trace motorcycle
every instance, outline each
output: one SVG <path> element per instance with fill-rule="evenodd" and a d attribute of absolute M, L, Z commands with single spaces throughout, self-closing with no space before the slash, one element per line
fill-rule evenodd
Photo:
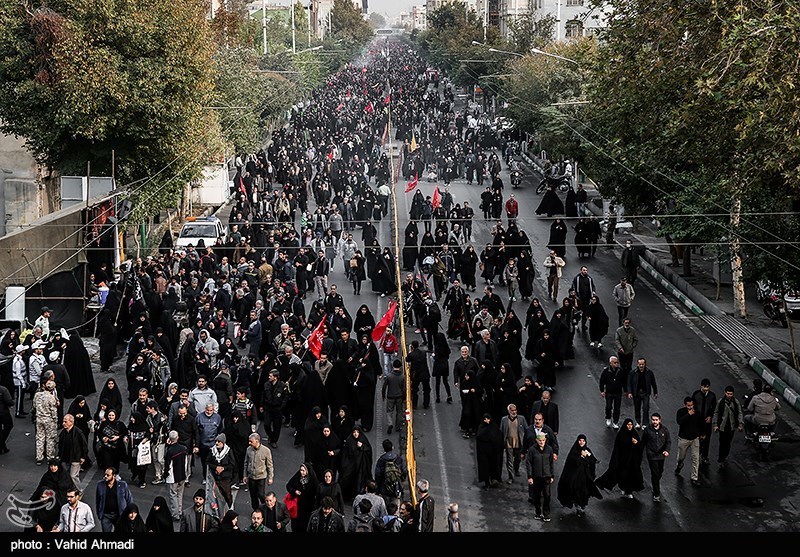
<path fill-rule="evenodd" d="M 521 174 L 519 170 L 515 170 L 511 172 L 510 177 L 512 185 L 513 188 L 517 188 L 521 183 Z"/>
<path fill-rule="evenodd" d="M 772 289 L 764 283 L 759 281 L 757 284 L 757 299 L 762 302 L 763 309 L 766 316 L 771 320 L 778 323 L 783 327 L 787 327 L 788 325 L 784 301 L 778 292 Z"/>
<path fill-rule="evenodd" d="M 541 194 L 549 187 L 558 188 L 559 191 L 563 193 L 568 191 L 571 181 L 569 176 L 560 176 L 555 177 L 545 176 L 536 188 L 536 193 Z"/>
<path fill-rule="evenodd" d="M 746 439 L 753 444 L 757 454 L 757 460 L 765 462 L 769 460 L 769 454 L 770 448 L 775 439 L 775 424 L 768 425 L 766 424 L 755 426 L 755 429 L 749 432 Z"/>

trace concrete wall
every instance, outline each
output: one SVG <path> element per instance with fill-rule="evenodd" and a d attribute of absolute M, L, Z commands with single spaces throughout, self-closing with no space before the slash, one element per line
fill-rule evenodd
<path fill-rule="evenodd" d="M 16 284 L 27 286 L 39 281 L 54 272 L 71 270 L 84 260 L 84 252 L 80 249 L 83 245 L 84 235 L 81 230 L 82 212 L 86 207 L 75 206 L 48 215 L 38 220 L 35 225 L 13 231 L 0 239 L 0 289 L 4 290 L 6 286 Z"/>
<path fill-rule="evenodd" d="M 36 177 L 38 165 L 29 151 L 25 148 L 23 140 L 15 136 L 0 134 L 0 168 L 11 170 L 14 177 L 28 178 L 32 179 Z"/>

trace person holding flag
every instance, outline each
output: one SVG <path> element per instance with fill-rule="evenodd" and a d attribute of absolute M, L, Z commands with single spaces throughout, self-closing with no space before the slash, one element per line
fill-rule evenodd
<path fill-rule="evenodd" d="M 396 301 L 391 301 L 387 311 L 374 328 L 372 332 L 372 340 L 378 344 L 383 353 L 384 365 L 383 364 L 384 371 L 383 376 L 385 377 L 388 373 L 391 362 L 398 349 L 397 339 L 392 333 L 390 326 L 394 319 L 398 304 Z"/>
<path fill-rule="evenodd" d="M 418 185 L 418 175 L 415 174 L 414 177 L 409 180 L 405 189 L 405 193 L 409 193 L 415 189 Z"/>
<path fill-rule="evenodd" d="M 324 331 L 327 315 L 323 315 L 319 323 L 308 337 L 305 343 L 305 346 L 318 360 L 322 351 L 322 345 L 324 338 Z"/>

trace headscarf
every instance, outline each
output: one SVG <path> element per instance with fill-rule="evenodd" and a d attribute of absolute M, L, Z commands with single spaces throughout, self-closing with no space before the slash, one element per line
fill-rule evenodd
<path fill-rule="evenodd" d="M 162 496 L 157 496 L 154 500 L 146 520 L 146 528 L 148 532 L 161 533 L 174 532 L 174 527 L 166 499 Z"/>
<path fill-rule="evenodd" d="M 129 503 L 124 512 L 118 519 L 115 529 L 115 533 L 140 533 L 147 532 L 147 529 L 139 511 L 138 506 L 134 503 Z M 136 518 L 132 520 L 128 517 L 131 512 L 136 512 Z"/>

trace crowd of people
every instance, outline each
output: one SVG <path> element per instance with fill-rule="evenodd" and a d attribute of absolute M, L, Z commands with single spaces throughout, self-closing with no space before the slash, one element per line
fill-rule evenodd
<path fill-rule="evenodd" d="M 349 309 L 329 274 L 339 263 L 356 296 L 367 279 L 376 295 L 403 296 L 405 324 L 422 338 L 411 342 L 407 358 L 413 407 L 430 407 L 435 377 L 435 402 L 454 402 L 449 378 L 461 404 L 459 427 L 464 438 L 475 439 L 479 480 L 488 489 L 501 485 L 504 458 L 508 485 L 524 474 L 537 519 L 550 521 L 550 489 L 563 459 L 556 497 L 583 516 L 590 499 L 618 485 L 627 498 L 644 488 L 640 463 L 644 454 L 650 467 L 653 500 L 658 501 L 665 460 L 677 446 L 679 474 L 690 450 L 692 482 L 697 482 L 699 465 L 707 464 L 711 429 L 721 431 L 720 464 L 725 466 L 733 432 L 741 427 L 744 412 L 729 386 L 718 402 L 706 380 L 677 413 L 677 441 L 658 413 L 649 413 L 649 398 L 658 396 L 657 377 L 637 353 L 638 336 L 627 313 L 634 300 L 635 253 L 622 258 L 625 276 L 611 293 L 620 318 L 612 340 L 614 352 L 600 378 L 607 427 L 618 430 L 607 471 L 596 478 L 597 461 L 585 435 L 578 435 L 565 458 L 559 459 L 559 413 L 554 397 L 559 373 L 574 356 L 575 332 L 587 330 L 591 348 L 601 348 L 609 333 L 609 316 L 586 265 L 570 280 L 568 296 L 558 297 L 565 270 L 567 224 L 554 218 L 544 262 L 549 298 L 560 305 L 549 315 L 534 293 L 535 264 L 529 236 L 518 224 L 519 206 L 513 194 L 505 199 L 494 137 L 480 122 L 477 106 L 456 110 L 452 84 L 434 72 L 407 46 L 391 43 L 371 48 L 364 64 L 349 64 L 293 110 L 289 124 L 274 133 L 267 149 L 238 158 L 228 236 L 214 244 L 173 248 L 167 234 L 158 254 L 134 260 L 116 281 L 101 267 L 94 277 L 110 286 L 98 324 L 101 373 L 109 373 L 123 344 L 125 385 L 105 375 L 96 409 L 85 398 L 96 390 L 87 353 L 77 333 L 50 332 L 47 307 L 25 339 L 9 331 L 0 349 L 13 355 L 8 396 L 0 396 L 2 406 L 24 419 L 28 395 L 35 411 L 35 463 L 48 465 L 31 500 L 58 503 L 36 506 L 29 529 L 40 531 L 90 531 L 98 523 L 104 532 L 237 531 L 268 532 L 433 531 L 435 511 L 427 480 L 416 482 L 417 503 L 412 505 L 407 488 L 408 465 L 403 457 L 405 378 L 392 325 L 374 335 L 379 318 L 366 303 Z M 408 181 L 432 173 L 446 185 L 433 198 L 414 192 L 400 255 L 380 245 L 375 223 L 389 215 L 393 162 L 384 149 L 389 130 L 402 145 L 398 169 Z M 472 245 L 474 209 L 454 199 L 446 184 L 458 177 L 485 187 L 479 208 L 493 224 L 488 242 L 479 254 Z M 273 451 L 288 435 L 304 456 L 283 490 L 276 488 Z M 593 256 L 600 233 L 596 221 L 581 218 L 575 228 L 579 255 Z M 156 497 L 146 518 L 141 517 L 131 487 L 146 488 L 147 482 L 168 487 L 167 497 Z M 384 401 L 388 427 L 378 456 L 366 434 L 375 427 L 377 393 Z M 247 491 L 252 512 L 241 528 L 233 506 L 234 492 Z M 80 475 L 95 462 L 104 479 L 88 487 Z M 565 210 L 553 205 L 552 189 L 537 212 L 560 215 Z M 636 415 L 620 422 L 622 397 L 632 398 Z M 461 531 L 457 504 L 448 506 L 449 530 Z M 5 442 L 14 424 L 4 417 L 0 453 L 10 451 Z M 567 216 L 586 199 L 572 192 Z M 495 282 L 508 290 L 508 304 L 495 292 Z M 201 484 L 185 507 L 184 489 Z M 407 274 L 398 286 L 394 259 Z M 459 355 L 450 366 L 451 343 L 457 343 Z M 513 304 L 519 300 L 529 304 L 518 314 Z M 94 509 L 85 502 L 94 491 Z"/>

